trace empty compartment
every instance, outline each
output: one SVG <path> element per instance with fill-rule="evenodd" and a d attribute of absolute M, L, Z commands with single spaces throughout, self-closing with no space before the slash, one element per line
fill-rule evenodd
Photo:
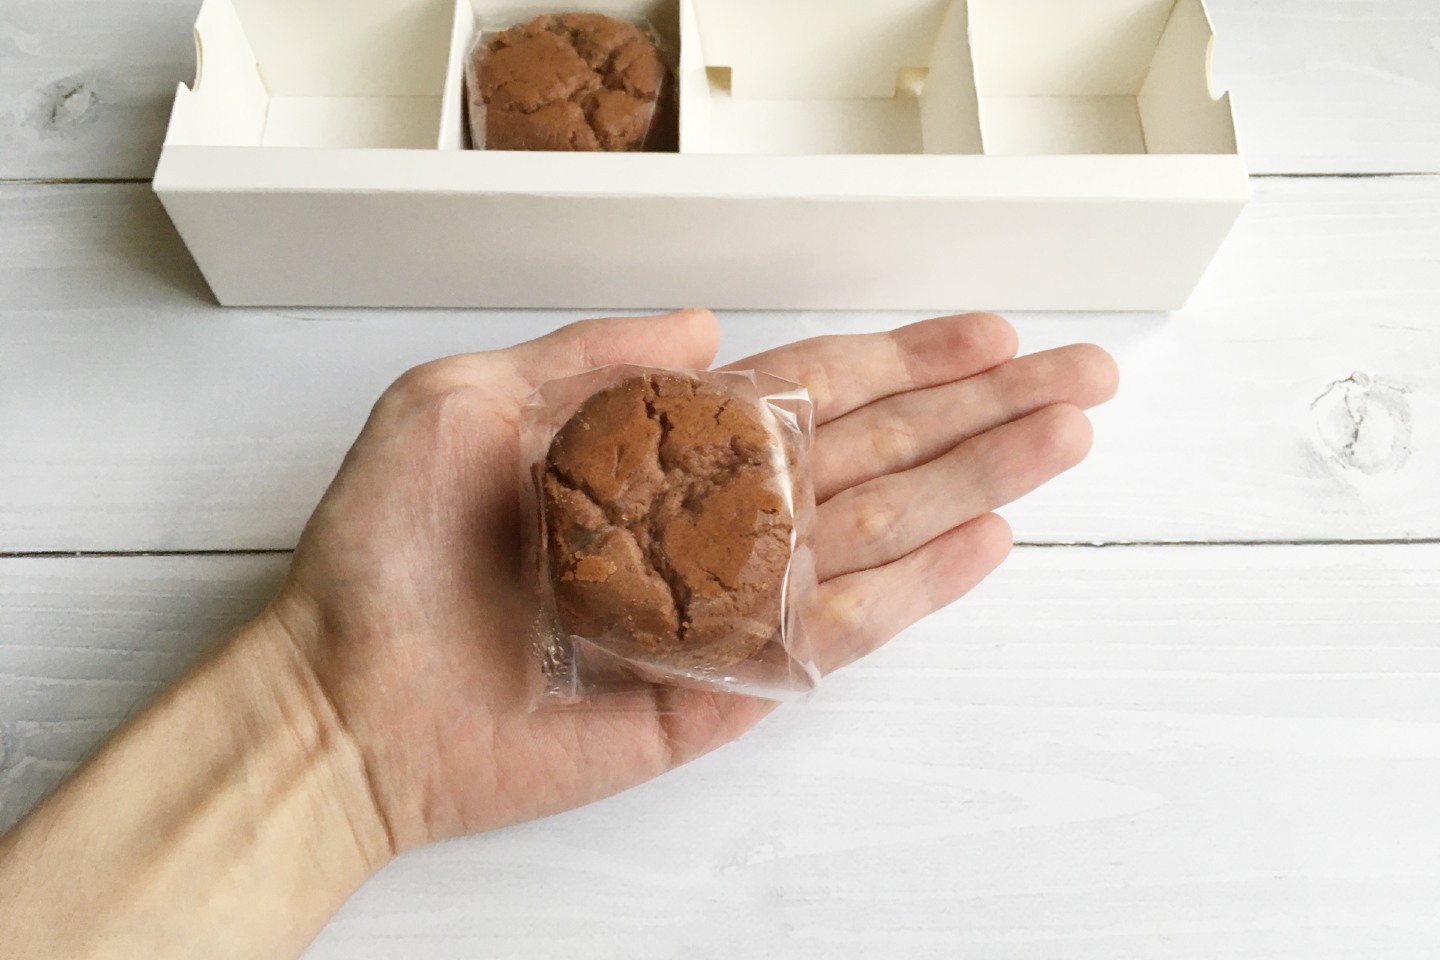
<path fill-rule="evenodd" d="M 963 0 L 681 0 L 682 39 L 681 152 L 744 154 L 952 154 L 981 152 L 979 117 Z"/>
<path fill-rule="evenodd" d="M 1082 154 L 1235 154 L 1234 126 L 1228 97 L 1215 98 L 1210 91 L 1210 53 L 1214 35 L 1200 0 L 969 0 L 969 19 L 985 153 L 999 155 Z"/>
<path fill-rule="evenodd" d="M 168 141 L 173 144 L 343 148 L 436 148 L 455 16 L 455 0 L 206 0 L 196 25 L 198 70 L 194 90 L 180 89 Z"/>

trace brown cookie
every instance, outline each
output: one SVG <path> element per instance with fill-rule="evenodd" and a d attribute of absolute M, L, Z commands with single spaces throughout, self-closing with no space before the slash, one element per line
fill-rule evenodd
<path fill-rule="evenodd" d="M 785 578 L 792 551 L 793 518 L 785 490 L 785 457 L 757 407 L 715 384 L 679 375 L 652 374 L 625 380 L 590 397 L 555 436 L 544 463 L 541 482 L 549 569 L 561 627 L 569 634 L 599 640 L 621 656 L 683 667 L 726 666 L 756 655 L 780 631 Z"/>
<path fill-rule="evenodd" d="M 664 148 L 659 141 L 672 124 L 658 113 L 670 113 L 673 81 L 652 39 L 637 25 L 598 14 L 576 13 L 538 17 L 522 26 L 501 33 L 474 51 L 472 106 L 485 105 L 485 148 L 499 150 L 630 151 Z"/>

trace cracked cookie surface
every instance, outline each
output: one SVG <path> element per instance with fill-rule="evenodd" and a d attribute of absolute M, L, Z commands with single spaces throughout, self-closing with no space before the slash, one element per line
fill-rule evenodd
<path fill-rule="evenodd" d="M 756 655 L 780 630 L 786 570 L 791 558 L 793 521 L 776 450 L 778 441 L 754 406 L 713 383 L 678 375 L 654 374 L 627 379 L 590 397 L 556 435 L 545 460 L 541 483 L 550 574 L 562 628 L 572 635 L 601 640 L 622 656 L 688 667 L 725 666 Z"/>
<path fill-rule="evenodd" d="M 475 89 L 470 92 L 485 104 L 485 148 L 507 150 L 608 151 L 641 151 L 657 126 L 656 113 L 669 101 L 669 73 L 653 41 L 637 25 L 598 14 L 575 13 L 538 17 L 526 24 L 500 33 L 475 51 Z"/>

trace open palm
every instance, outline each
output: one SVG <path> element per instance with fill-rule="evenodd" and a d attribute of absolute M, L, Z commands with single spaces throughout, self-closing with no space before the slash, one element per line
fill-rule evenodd
<path fill-rule="evenodd" d="M 307 527 L 274 612 L 300 647 L 341 724 L 361 751 L 372 791 L 396 849 L 558 812 L 631 787 L 735 738 L 759 720 L 774 704 L 741 696 L 659 688 L 605 708 L 529 712 L 534 673 L 529 646 L 537 613 L 520 575 L 517 418 L 520 404 L 542 382 L 608 363 L 707 369 L 717 349 L 716 321 L 704 310 L 663 317 L 588 321 L 508 350 L 447 358 L 409 371 L 384 395 Z M 1015 360 L 1016 333 L 997 316 L 973 315 L 927 321 L 884 334 L 821 338 L 789 345 L 736 363 L 806 384 L 816 403 L 818 428 L 811 463 L 819 504 L 814 545 L 821 585 L 812 626 L 823 670 L 833 670 L 874 649 L 905 627 L 963 595 L 1001 562 L 1012 544 L 1009 528 L 991 512 L 1079 462 L 1090 448 L 1090 427 L 1081 409 L 1108 400 L 1116 386 L 1115 365 L 1103 351 L 1083 344 Z"/>

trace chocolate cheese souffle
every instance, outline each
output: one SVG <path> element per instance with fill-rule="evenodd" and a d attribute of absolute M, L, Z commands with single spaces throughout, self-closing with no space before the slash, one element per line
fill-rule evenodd
<path fill-rule="evenodd" d="M 494 150 L 625 151 L 672 149 L 675 130 L 673 79 L 652 38 L 637 25 L 598 14 L 573 13 L 542 17 L 498 34 L 475 49 L 471 69 L 472 126 L 484 110 L 483 147 Z M 477 144 L 482 141 L 479 130 L 473 130 Z"/>
<path fill-rule="evenodd" d="M 631 659 L 691 669 L 728 666 L 756 655 L 781 629 L 786 571 L 791 560 L 794 520 L 785 490 L 785 457 L 758 409 L 716 385 L 680 374 L 650 374 L 625 380 L 591 396 L 557 433 L 539 472 L 549 570 L 561 628 L 570 635 L 599 640 L 614 653 Z"/>

